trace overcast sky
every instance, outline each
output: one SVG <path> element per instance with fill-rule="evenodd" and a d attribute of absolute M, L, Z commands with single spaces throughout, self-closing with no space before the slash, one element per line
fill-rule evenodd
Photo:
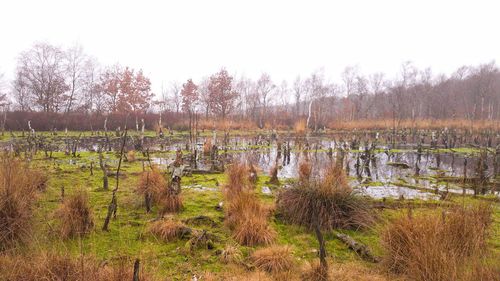
<path fill-rule="evenodd" d="M 12 78 L 18 54 L 29 47 L 36 41 L 45 41 L 64 47 L 77 43 L 83 45 L 85 52 L 96 57 L 104 65 L 116 63 L 142 69 L 151 78 L 154 92 L 158 93 L 162 85 L 174 80 L 182 82 L 191 77 L 196 81 L 224 67 L 231 73 L 244 74 L 254 79 L 262 72 L 268 72 L 277 84 L 284 79 L 291 81 L 298 75 L 305 76 L 322 67 L 329 80 L 338 81 L 342 69 L 348 65 L 358 65 L 363 73 L 380 71 L 392 76 L 398 71 L 402 61 L 411 60 L 420 68 L 431 66 L 434 73 L 449 73 L 460 66 L 483 63 L 493 60 L 500 61 L 500 6 L 494 1 L 457 1 L 450 0 L 402 1 L 375 0 L 357 1 L 273 1 L 269 0 L 223 1 L 206 0 L 192 1 L 126 1 L 84 0 L 78 1 L 0 0 L 0 73 L 4 73 L 7 80 Z"/>

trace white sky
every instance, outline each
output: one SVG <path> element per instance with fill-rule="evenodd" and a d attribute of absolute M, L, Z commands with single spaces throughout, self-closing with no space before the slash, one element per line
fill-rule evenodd
<path fill-rule="evenodd" d="M 442 0 L 408 1 L 404 0 L 328 1 L 215 0 L 183 1 L 102 1 L 0 0 L 0 73 L 4 73 L 7 80 L 12 78 L 18 54 L 29 47 L 36 41 L 46 41 L 64 47 L 77 43 L 82 44 L 87 54 L 95 56 L 102 65 L 117 63 L 141 69 L 151 78 L 154 92 L 159 93 L 162 85 L 174 80 L 182 82 L 191 77 L 196 81 L 224 67 L 231 73 L 244 74 L 255 79 L 263 71 L 268 72 L 277 84 L 284 79 L 291 81 L 299 74 L 305 76 L 322 67 L 328 79 L 339 82 L 339 73 L 348 65 L 358 65 L 363 73 L 382 71 L 393 77 L 403 61 L 411 60 L 419 67 L 433 67 L 433 73 L 450 73 L 460 66 L 500 60 L 500 6 L 493 1 L 464 1 Z"/>

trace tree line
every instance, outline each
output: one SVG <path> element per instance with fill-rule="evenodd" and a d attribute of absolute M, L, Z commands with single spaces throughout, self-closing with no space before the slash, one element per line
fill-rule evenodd
<path fill-rule="evenodd" d="M 344 69 L 338 82 L 334 82 L 321 71 L 317 71 L 306 77 L 297 76 L 293 81 L 274 82 L 268 73 L 262 73 L 256 80 L 244 76 L 236 77 L 223 68 L 219 71 L 196 82 L 188 78 L 185 83 L 173 82 L 156 95 L 151 91 L 151 82 L 141 69 L 118 65 L 103 66 L 94 58 L 84 52 L 82 47 L 78 45 L 65 49 L 42 41 L 20 53 L 18 58 L 13 81 L 6 81 L 0 75 L 0 104 L 5 120 L 7 112 L 39 112 L 64 115 L 76 113 L 90 115 L 131 114 L 137 117 L 150 113 L 176 114 L 191 121 L 196 117 L 214 117 L 225 119 L 229 116 L 253 122 L 259 127 L 282 122 L 286 119 L 290 122 L 305 118 L 309 127 L 317 129 L 336 121 L 351 121 L 367 119 L 391 119 L 395 120 L 420 119 L 443 119 L 500 120 L 500 72 L 495 62 L 472 66 L 463 66 L 450 75 L 434 75 L 430 68 L 421 70 L 410 62 L 403 63 L 397 75 L 390 79 L 383 73 L 364 74 L 355 66 L 349 66 Z"/>

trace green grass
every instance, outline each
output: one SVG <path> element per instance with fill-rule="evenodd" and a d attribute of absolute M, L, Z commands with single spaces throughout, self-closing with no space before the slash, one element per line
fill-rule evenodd
<path fill-rule="evenodd" d="M 47 190 L 39 196 L 35 210 L 35 246 L 40 249 L 55 249 L 59 251 L 67 251 L 76 256 L 82 253 L 93 255 L 102 260 L 114 260 L 124 256 L 141 259 L 144 266 L 158 272 L 162 276 L 172 276 L 173 280 L 186 280 L 195 273 L 200 274 L 206 271 L 220 272 L 226 270 L 215 253 L 217 249 L 222 249 L 228 243 L 235 244 L 228 229 L 223 224 L 223 213 L 214 207 L 222 200 L 221 188 L 225 182 L 225 174 L 205 175 L 196 175 L 182 178 L 184 209 L 173 217 L 180 220 L 200 215 L 207 215 L 219 224 L 215 227 L 207 226 L 189 226 L 196 229 L 205 229 L 217 237 L 214 250 L 196 250 L 193 254 L 187 251 L 186 240 L 180 240 L 167 243 L 157 240 L 147 232 L 148 222 L 156 217 L 156 207 L 150 215 L 146 213 L 141 197 L 134 192 L 142 169 L 143 155 L 136 153 L 137 161 L 123 163 L 118 194 L 118 210 L 116 220 L 111 220 L 109 232 L 100 231 L 102 226 L 116 181 L 114 177 L 109 178 L 109 191 L 102 190 L 102 173 L 98 165 L 98 154 L 94 152 L 79 152 L 77 157 L 72 157 L 61 152 L 54 152 L 51 158 L 45 158 L 43 152 L 39 152 L 32 162 L 33 166 L 41 168 L 49 173 L 50 177 Z M 57 235 L 57 221 L 53 215 L 60 203 L 62 185 L 67 196 L 80 188 L 88 191 L 95 221 L 95 230 L 83 239 L 61 240 Z M 278 234 L 276 242 L 280 244 L 291 245 L 296 258 L 302 260 L 312 260 L 317 258 L 318 243 L 313 232 L 298 226 L 287 224 L 279 219 L 272 217 L 271 224 Z M 382 255 L 379 237 L 386 223 L 396 217 L 406 214 L 406 209 L 385 209 L 378 212 L 379 219 L 377 224 L 370 229 L 357 231 L 341 231 L 370 247 L 376 255 Z M 327 252 L 335 262 L 344 262 L 353 261 L 365 263 L 335 237 L 334 232 L 325 233 Z M 496 203 L 490 242 L 491 247 L 496 254 L 500 254 L 500 207 Z M 260 174 L 256 189 L 259 193 L 263 185 L 272 189 L 272 195 L 260 194 L 260 199 L 269 204 L 273 204 L 280 187 L 267 184 L 269 177 Z M 104 153 L 111 171 L 115 172 L 118 157 L 114 152 Z M 470 197 L 452 196 L 452 204 L 468 204 L 478 199 Z M 249 254 L 256 248 L 240 247 L 245 256 Z M 415 212 L 422 213 L 434 211 L 430 208 L 419 208 Z M 150 156 L 155 157 L 167 155 L 171 157 L 171 153 L 159 152 Z M 201 190 L 190 187 L 200 185 L 214 190 Z M 91 177 L 89 166 L 94 161 L 94 172 Z M 381 184 L 375 182 L 370 185 Z"/>

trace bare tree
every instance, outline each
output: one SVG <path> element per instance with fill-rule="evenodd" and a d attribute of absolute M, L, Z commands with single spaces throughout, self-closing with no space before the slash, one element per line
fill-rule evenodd
<path fill-rule="evenodd" d="M 264 128 L 264 121 L 265 123 L 264 117 L 267 116 L 267 111 L 269 104 L 270 100 L 272 97 L 271 93 L 276 87 L 273 83 L 271 79 L 269 74 L 263 73 L 256 83 L 255 90 L 257 100 L 259 104 L 259 108 L 258 123 L 260 128 Z"/>
<path fill-rule="evenodd" d="M 64 56 L 61 49 L 46 43 L 36 43 L 32 48 L 22 53 L 18 59 L 16 83 L 23 86 L 36 104 L 43 112 L 55 112 L 59 111 L 64 101 L 64 94 L 69 87 L 65 84 L 63 61 Z"/>
<path fill-rule="evenodd" d="M 304 85 L 299 75 L 294 81 L 293 88 L 295 100 L 295 112 L 297 116 L 301 116 L 300 105 L 301 104 L 303 95 L 306 90 Z"/>
<path fill-rule="evenodd" d="M 66 101 L 66 107 L 65 112 L 68 113 L 72 110 L 72 107 L 77 99 L 77 95 L 81 94 L 84 86 L 85 70 L 87 58 L 83 51 L 83 47 L 80 45 L 75 45 L 67 50 L 64 55 L 65 55 L 64 62 L 64 71 L 67 78 L 67 85 L 70 87 L 65 99 Z"/>
<path fill-rule="evenodd" d="M 346 96 L 347 96 L 348 100 L 350 100 L 352 94 L 354 94 L 356 82 L 356 78 L 358 75 L 358 68 L 354 66 L 349 66 L 344 69 L 344 70 L 341 75 L 342 80 L 344 84 Z M 355 108 L 353 107 L 349 110 L 350 112 L 349 117 L 349 121 L 354 119 L 354 114 Z"/>
<path fill-rule="evenodd" d="M 175 81 L 172 81 L 170 85 L 170 100 L 171 102 L 174 106 L 175 112 L 178 113 L 180 112 L 182 103 L 182 98 L 181 94 L 182 86 L 179 82 Z"/>

